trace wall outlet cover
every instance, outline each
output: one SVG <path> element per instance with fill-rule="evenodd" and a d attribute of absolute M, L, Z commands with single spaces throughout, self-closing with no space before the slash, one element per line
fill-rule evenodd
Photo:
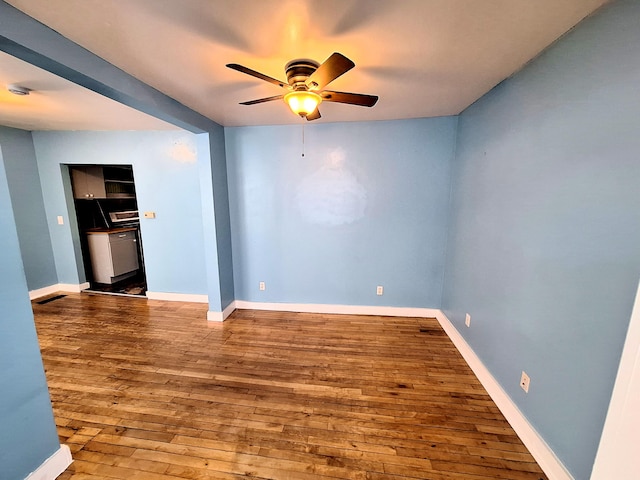
<path fill-rule="evenodd" d="M 528 393 L 530 384 L 530 377 L 525 373 L 527 372 L 522 371 L 520 383 L 521 388 L 527 393 Z"/>
<path fill-rule="evenodd" d="M 470 323 L 471 319 L 470 314 L 467 313 L 465 317 L 465 325 L 468 327 L 470 327 Z"/>
<path fill-rule="evenodd" d="M 265 282 L 259 282 L 259 290 L 261 291 L 265 291 L 266 289 L 266 287 Z"/>
<path fill-rule="evenodd" d="M 377 286 L 376 293 L 379 296 L 383 295 L 384 290 L 383 286 Z"/>

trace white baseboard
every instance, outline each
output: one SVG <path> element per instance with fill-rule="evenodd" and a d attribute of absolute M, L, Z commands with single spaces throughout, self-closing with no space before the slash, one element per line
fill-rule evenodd
<path fill-rule="evenodd" d="M 215 321 L 222 322 L 231 315 L 236 308 L 236 301 L 232 301 L 222 312 L 208 311 L 207 314 L 207 320 L 211 321 Z"/>
<path fill-rule="evenodd" d="M 208 295 L 204 294 L 187 294 L 177 293 L 157 292 L 147 291 L 146 295 L 148 299 L 156 300 L 173 301 L 187 302 L 202 303 L 208 303 Z"/>
<path fill-rule="evenodd" d="M 436 309 L 397 307 L 375 306 L 363 306 L 320 304 L 267 303 L 242 301 L 236 300 L 229 305 L 223 312 L 208 311 L 207 315 L 207 319 L 211 321 L 223 321 L 236 309 L 244 309 L 307 313 L 330 314 L 371 315 L 380 316 L 419 317 L 426 317 L 435 318 L 440 311 Z"/>
<path fill-rule="evenodd" d="M 485 366 L 466 341 L 442 311 L 436 317 L 440 324 L 497 406 L 550 480 L 574 480 L 573 477 L 549 446 L 522 413 Z"/>
<path fill-rule="evenodd" d="M 34 300 L 54 293 L 60 291 L 59 285 L 57 284 L 29 291 L 29 296 L 30 300 Z"/>
<path fill-rule="evenodd" d="M 240 309 L 247 309 L 273 311 L 327 314 L 339 314 L 362 315 L 412 317 L 424 317 L 435 318 L 441 311 L 437 309 L 402 307 L 376 306 L 341 305 L 325 304 L 305 304 L 283 303 L 268 303 L 241 301 L 235 300 L 235 308 Z"/>
<path fill-rule="evenodd" d="M 640 283 L 636 294 L 620 362 L 599 446 L 590 480 L 604 480 L 613 479 L 620 480 L 638 478 L 640 470 L 640 459 L 637 454 L 640 435 L 640 416 L 637 414 L 640 396 Z"/>
<path fill-rule="evenodd" d="M 84 282 L 86 283 L 78 284 L 58 284 L 59 290 L 67 292 L 78 293 L 84 290 L 89 288 L 90 286 L 89 282 Z"/>
<path fill-rule="evenodd" d="M 69 447 L 65 445 L 60 445 L 60 448 L 46 460 L 33 472 L 27 476 L 25 480 L 55 480 L 60 474 L 64 472 L 73 461 Z"/>
<path fill-rule="evenodd" d="M 60 283 L 37 289 L 29 291 L 30 300 L 34 300 L 57 292 L 65 292 L 78 293 L 85 289 L 89 288 L 90 284 L 87 282 L 80 284 L 64 284 Z"/>

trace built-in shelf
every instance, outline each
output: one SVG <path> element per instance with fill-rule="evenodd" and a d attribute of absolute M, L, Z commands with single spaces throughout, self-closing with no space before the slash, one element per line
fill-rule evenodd
<path fill-rule="evenodd" d="M 133 176 L 133 172 L 131 166 L 106 166 L 92 165 L 90 166 L 75 166 L 71 167 L 73 185 L 74 197 L 78 199 L 125 198 L 135 198 L 135 188 Z"/>

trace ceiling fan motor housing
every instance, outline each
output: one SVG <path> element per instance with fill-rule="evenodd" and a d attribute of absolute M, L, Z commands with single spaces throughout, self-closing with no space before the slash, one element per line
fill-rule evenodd
<path fill-rule="evenodd" d="M 286 64 L 285 69 L 289 85 L 295 90 L 306 90 L 308 89 L 305 83 L 309 76 L 314 73 L 320 64 L 314 60 L 306 59 L 296 59 Z"/>

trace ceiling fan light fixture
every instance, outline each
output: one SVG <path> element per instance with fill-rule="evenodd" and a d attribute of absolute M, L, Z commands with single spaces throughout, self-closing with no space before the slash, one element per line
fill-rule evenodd
<path fill-rule="evenodd" d="M 292 112 L 302 117 L 309 115 L 316 110 L 318 106 L 322 101 L 322 97 L 318 94 L 314 92 L 303 90 L 288 92 L 284 97 L 284 100 L 288 105 Z"/>
<path fill-rule="evenodd" d="M 368 107 L 373 107 L 378 100 L 378 96 L 354 93 L 325 90 L 327 85 L 354 67 L 355 63 L 338 52 L 334 52 L 330 57 L 321 64 L 312 60 L 304 59 L 296 59 L 287 63 L 285 69 L 287 76 L 287 83 L 238 64 L 227 64 L 228 68 L 273 84 L 289 91 L 285 94 L 267 97 L 239 103 L 243 105 L 253 105 L 283 99 L 293 113 L 309 121 L 317 120 L 321 118 L 318 105 L 324 101 Z"/>
<path fill-rule="evenodd" d="M 9 84 L 11 85 L 7 85 L 7 90 L 14 95 L 23 96 L 29 95 L 31 91 L 31 89 L 15 84 Z"/>

